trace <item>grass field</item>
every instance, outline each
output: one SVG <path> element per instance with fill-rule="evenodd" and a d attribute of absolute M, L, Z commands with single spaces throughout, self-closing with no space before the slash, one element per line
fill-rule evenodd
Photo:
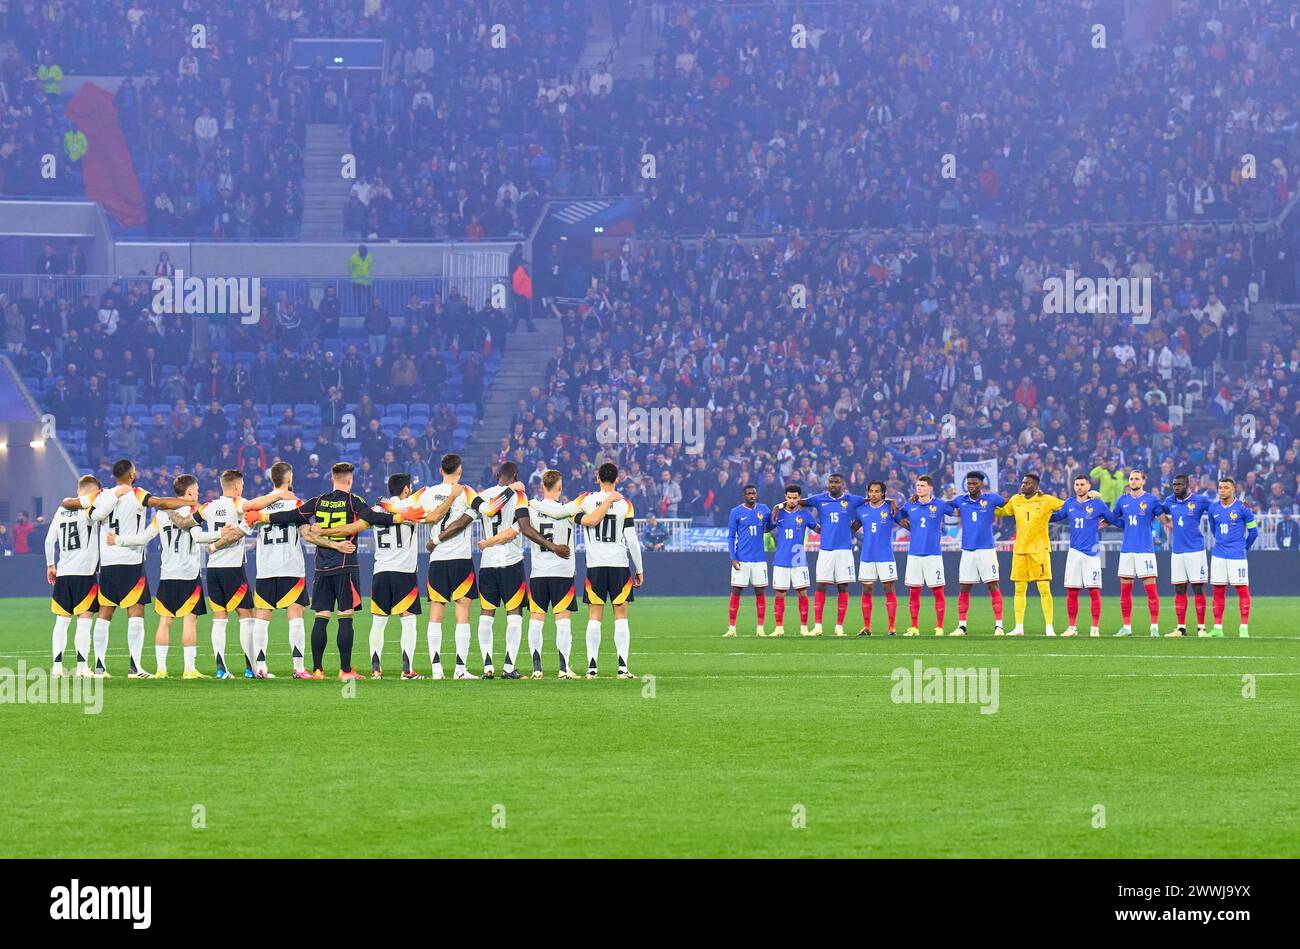
<path fill-rule="evenodd" d="M 347 699 L 342 684 L 291 681 L 283 613 L 272 626 L 271 681 L 180 681 L 180 647 L 173 644 L 168 681 L 126 680 L 125 620 L 115 620 L 101 714 L 68 705 L 0 705 L 0 856 L 1294 856 L 1300 852 L 1300 598 L 1254 600 L 1250 640 L 1235 639 L 1235 619 L 1225 639 L 1112 639 L 1118 607 L 1108 601 L 1103 639 L 994 639 L 986 599 L 977 596 L 969 639 L 756 639 L 747 597 L 737 639 L 723 639 L 725 598 L 645 598 L 632 606 L 632 669 L 643 681 L 614 681 L 612 622 L 606 620 L 600 681 L 556 681 L 552 628 L 547 626 L 546 681 L 361 682 Z M 997 712 L 984 715 L 976 704 L 896 704 L 891 673 L 922 665 L 998 670 Z M 50 617 L 44 598 L 0 603 L 0 666 L 48 665 Z M 200 623 L 200 665 L 211 672 L 207 618 Z M 396 623 L 389 623 L 386 666 L 398 669 Z M 574 661 L 582 667 L 584 617 L 574 621 Z M 365 651 L 368 616 L 357 623 L 358 655 Z M 1030 602 L 1029 629 L 1040 629 L 1036 602 Z M 152 669 L 152 612 L 144 661 Z M 419 657 L 428 672 L 422 622 Z M 498 664 L 505 622 L 497 620 Z"/>

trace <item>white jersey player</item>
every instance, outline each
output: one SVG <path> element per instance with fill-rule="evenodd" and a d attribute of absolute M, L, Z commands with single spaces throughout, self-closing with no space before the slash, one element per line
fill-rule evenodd
<path fill-rule="evenodd" d="M 457 680 L 478 678 L 467 671 L 465 660 L 470 644 L 469 608 L 477 590 L 469 528 L 474 516 L 470 506 L 477 495 L 472 489 L 460 483 L 463 471 L 460 457 L 452 452 L 442 458 L 440 465 L 443 480 L 440 484 L 423 487 L 415 496 L 416 504 L 426 511 L 425 522 L 432 524 L 427 548 L 430 552 L 427 580 L 427 592 L 430 606 L 427 633 L 433 679 L 442 679 L 444 674 L 441 658 L 442 622 L 448 602 L 454 604 L 456 657 L 454 676 Z"/>
<path fill-rule="evenodd" d="M 45 541 L 47 580 L 53 588 L 51 598 L 51 611 L 54 615 L 52 677 L 62 677 L 65 673 L 63 654 L 66 647 L 68 629 L 74 616 L 77 621 L 74 644 L 77 657 L 75 675 L 82 678 L 90 675 L 88 660 L 98 591 L 96 579 L 99 560 L 97 526 L 85 508 L 71 509 L 59 507 L 52 519 Z M 92 475 L 85 475 L 78 482 L 78 498 L 84 498 L 99 491 L 102 484 Z M 56 567 L 56 545 L 58 550 Z"/>
<path fill-rule="evenodd" d="M 148 529 L 136 534 L 106 533 L 105 541 L 108 546 L 140 549 L 143 553 L 154 538 L 162 537 L 161 577 L 154 605 L 159 617 L 155 642 L 157 665 L 154 677 L 168 677 L 167 662 L 170 625 L 174 618 L 181 618 L 185 679 L 207 678 L 196 669 L 197 639 L 197 617 L 207 612 L 200 577 L 200 550 L 202 545 L 223 541 L 232 543 L 243 538 L 242 530 L 233 525 L 227 525 L 226 531 L 205 531 L 189 516 L 198 503 L 198 481 L 193 475 L 182 475 L 172 484 L 175 494 L 192 505 L 170 512 L 157 511 Z"/>
<path fill-rule="evenodd" d="M 607 462 L 600 465 L 597 474 L 599 490 L 583 499 L 581 522 L 585 530 L 586 571 L 585 598 L 588 605 L 587 646 L 588 667 L 587 678 L 592 679 L 598 676 L 598 654 L 604 605 L 610 603 L 615 615 L 614 632 L 620 679 L 635 679 L 627 666 L 630 637 L 626 606 L 633 598 L 633 588 L 641 585 L 644 576 L 641 549 L 635 527 L 635 514 L 631 502 L 614 491 L 620 472 L 615 464 Z"/>
<path fill-rule="evenodd" d="M 146 530 L 150 519 L 149 508 L 173 510 L 186 505 L 182 498 L 159 498 L 134 485 L 139 472 L 129 459 L 121 459 L 112 466 L 116 486 L 94 494 L 64 500 L 61 506 L 68 509 L 89 508 L 92 522 L 105 525 L 99 530 L 99 557 L 100 567 L 98 587 L 99 614 L 93 630 L 96 656 L 95 675 L 108 675 L 100 659 L 106 654 L 111 620 L 118 606 L 128 611 L 129 676 L 135 678 L 152 678 L 143 668 L 141 658 L 145 637 L 144 606 L 152 600 L 144 567 L 143 550 L 106 545 L 106 532 L 135 534 Z"/>
<path fill-rule="evenodd" d="M 559 501 L 563 491 L 562 474 L 556 470 L 546 470 L 542 478 L 543 499 L 529 501 L 528 509 L 531 525 L 538 534 L 559 548 L 558 552 L 529 541 L 530 571 L 528 592 L 530 616 L 528 640 L 534 663 L 533 678 L 541 678 L 541 660 L 544 620 L 548 608 L 554 612 L 560 679 L 580 679 L 571 669 L 570 658 L 572 640 L 571 619 L 575 598 L 574 519 L 581 514 L 586 492 L 566 503 Z"/>
<path fill-rule="evenodd" d="M 522 678 L 515 668 L 515 661 L 521 641 L 523 603 L 527 587 L 523 567 L 523 544 L 526 537 L 532 545 L 558 551 L 558 546 L 534 530 L 522 484 L 517 481 L 517 465 L 506 461 L 497 469 L 498 483 L 480 493 L 470 505 L 482 520 L 484 537 L 477 545 L 482 552 L 478 582 L 481 610 L 479 624 L 479 643 L 486 643 L 485 668 L 490 668 L 492 626 L 497 608 L 504 608 L 507 613 L 506 633 L 507 639 L 503 678 L 512 679 Z M 540 649 L 533 652 L 533 678 L 541 678 Z"/>

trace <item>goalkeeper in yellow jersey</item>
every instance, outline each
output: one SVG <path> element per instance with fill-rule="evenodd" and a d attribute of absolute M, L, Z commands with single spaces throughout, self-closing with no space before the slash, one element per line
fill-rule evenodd
<path fill-rule="evenodd" d="M 1027 603 L 1027 587 L 1030 582 L 1036 582 L 1044 615 L 1046 636 L 1055 636 L 1053 621 L 1053 601 L 1050 586 L 1052 576 L 1048 527 L 1051 517 L 1065 503 L 1060 498 L 1040 492 L 1040 477 L 1033 472 L 1023 475 L 1020 494 L 1011 496 L 1004 505 L 995 511 L 996 516 L 1013 516 L 1017 524 L 1013 551 L 1011 577 L 1015 585 L 1014 603 L 1015 627 L 1008 635 L 1024 636 L 1023 624 Z"/>

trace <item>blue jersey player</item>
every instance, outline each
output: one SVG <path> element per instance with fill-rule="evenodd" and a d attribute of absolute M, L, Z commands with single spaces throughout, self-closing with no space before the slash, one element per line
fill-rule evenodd
<path fill-rule="evenodd" d="M 958 626 L 951 635 L 963 637 L 966 633 L 970 591 L 974 583 L 984 583 L 988 590 L 995 621 L 995 635 L 1003 635 L 1003 601 L 999 584 L 998 562 L 993 534 L 994 511 L 1006 505 L 1006 499 L 995 493 L 984 493 L 984 487 L 987 477 L 983 471 L 973 470 L 966 475 L 967 494 L 953 497 L 950 502 L 960 515 L 962 551 L 959 568 Z"/>
<path fill-rule="evenodd" d="M 731 592 L 729 604 L 729 625 L 723 637 L 734 637 L 736 633 L 736 620 L 743 591 L 746 586 L 754 587 L 757 621 L 756 636 L 765 636 L 766 590 L 768 580 L 766 556 L 764 543 L 766 533 L 772 528 L 770 507 L 757 502 L 757 487 L 751 483 L 743 487 L 742 502 L 731 510 L 728 523 L 728 540 L 731 562 Z"/>
<path fill-rule="evenodd" d="M 1152 636 L 1159 636 L 1159 614 L 1160 606 L 1156 583 L 1157 569 L 1154 552 L 1153 525 L 1156 518 L 1165 511 L 1164 505 L 1157 497 L 1146 490 L 1146 473 L 1135 468 L 1129 474 L 1127 491 L 1118 498 L 1113 506 L 1113 514 L 1120 519 L 1123 532 L 1118 570 L 1121 586 L 1121 610 L 1123 625 L 1116 636 L 1130 636 L 1134 579 L 1140 578 L 1146 591 Z"/>
<path fill-rule="evenodd" d="M 944 568 L 940 545 L 944 517 L 957 511 L 949 502 L 934 495 L 933 479 L 928 475 L 922 475 L 917 480 L 914 494 L 908 502 L 900 506 L 896 519 L 909 529 L 909 548 L 905 571 L 905 582 L 909 589 L 909 608 L 911 624 L 904 636 L 917 636 L 922 586 L 929 586 L 934 597 L 936 618 L 935 635 L 942 636 L 946 605 Z"/>
<path fill-rule="evenodd" d="M 1074 495 L 1052 516 L 1052 520 L 1067 522 L 1069 530 L 1069 545 L 1066 562 L 1064 583 L 1067 593 L 1067 610 L 1068 626 L 1063 635 L 1069 637 L 1077 634 L 1077 619 L 1079 608 L 1079 590 L 1087 588 L 1090 594 L 1091 620 L 1090 637 L 1100 637 L 1100 621 L 1102 609 L 1101 588 L 1100 531 L 1104 523 L 1120 527 L 1120 520 L 1094 490 L 1091 479 L 1085 475 L 1077 475 L 1073 483 Z"/>
<path fill-rule="evenodd" d="M 1209 578 L 1205 542 L 1201 527 L 1203 519 L 1208 516 L 1210 504 L 1203 496 L 1191 492 L 1189 475 L 1181 473 L 1174 476 L 1172 483 L 1173 495 L 1163 501 L 1166 513 L 1161 517 L 1171 536 L 1171 581 L 1175 589 L 1176 630 L 1166 634 L 1169 638 L 1186 636 L 1186 619 L 1188 603 L 1188 585 L 1192 587 L 1198 624 L 1198 636 L 1205 636 L 1206 597 L 1204 587 Z"/>
<path fill-rule="evenodd" d="M 893 549 L 896 503 L 885 501 L 886 485 L 881 481 L 871 481 L 868 485 L 866 502 L 860 505 L 854 515 L 854 525 L 862 531 L 859 573 L 859 580 L 862 586 L 861 606 L 864 625 L 858 636 L 871 636 L 871 626 L 873 589 L 876 582 L 880 582 L 884 590 L 888 623 L 888 635 L 894 636 L 897 602 L 894 584 L 897 579 L 897 567 Z"/>
<path fill-rule="evenodd" d="M 805 507 L 817 512 L 821 538 L 816 570 L 816 591 L 814 599 L 814 624 L 811 635 L 822 635 L 822 618 L 827 586 L 835 585 L 838 592 L 835 636 L 844 636 L 843 623 L 848 604 L 848 587 L 854 578 L 854 566 L 852 549 L 852 525 L 854 514 L 865 499 L 861 496 L 847 492 L 842 474 L 833 474 L 828 478 L 826 491 L 803 500 Z"/>
<path fill-rule="evenodd" d="M 1240 621 L 1239 637 L 1249 638 L 1248 623 L 1251 600 L 1249 589 L 1247 553 L 1258 537 L 1258 528 L 1253 511 L 1236 496 L 1234 479 L 1226 477 L 1218 481 L 1218 501 L 1210 504 L 1209 515 L 1213 545 L 1210 567 L 1210 579 L 1213 589 L 1214 630 L 1208 635 L 1222 637 L 1222 621 L 1226 605 L 1226 593 L 1228 584 L 1234 586 L 1238 597 Z"/>
<path fill-rule="evenodd" d="M 772 637 L 784 635 L 784 618 L 785 598 L 788 591 L 793 588 L 797 594 L 801 636 L 811 636 L 807 626 L 809 604 L 807 592 L 810 582 L 805 545 L 806 534 L 810 530 L 817 530 L 815 514 L 802 506 L 802 486 L 790 483 L 785 490 L 785 501 L 771 513 L 772 531 L 775 537 L 776 545 L 773 567 L 773 587 L 775 592 L 774 613 L 775 626 Z"/>

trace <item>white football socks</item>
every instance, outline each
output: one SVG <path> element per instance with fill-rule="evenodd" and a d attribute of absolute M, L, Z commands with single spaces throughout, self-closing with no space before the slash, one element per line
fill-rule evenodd
<path fill-rule="evenodd" d="M 252 638 L 253 650 L 252 656 L 255 661 L 254 672 L 267 672 L 267 653 L 269 645 L 269 620 L 255 619 L 254 621 Z"/>
<path fill-rule="evenodd" d="M 599 648 L 601 641 L 602 632 L 601 621 L 588 619 L 586 637 L 586 651 L 589 671 L 597 669 Z"/>
<path fill-rule="evenodd" d="M 63 654 L 66 648 L 67 640 L 67 635 L 71 622 L 71 616 L 56 616 L 54 625 L 52 643 L 52 654 L 54 667 L 60 667 L 63 663 Z"/>
<path fill-rule="evenodd" d="M 455 639 L 456 653 L 455 664 L 457 671 L 463 671 L 465 667 L 465 661 L 470 647 L 471 635 L 469 623 L 457 623 L 455 630 Z"/>
<path fill-rule="evenodd" d="M 305 627 L 305 620 L 302 616 L 289 620 L 289 639 L 292 654 L 294 671 L 305 671 L 306 632 Z"/>
<path fill-rule="evenodd" d="M 369 634 L 369 656 L 373 668 L 380 665 L 384 646 L 385 630 L 388 619 L 387 615 L 373 615 L 372 624 Z"/>
<path fill-rule="evenodd" d="M 74 641 L 75 648 L 77 655 L 77 668 L 85 671 L 89 659 L 92 631 L 94 621 L 92 617 L 87 614 L 78 618 Z"/>
<path fill-rule="evenodd" d="M 565 618 L 556 620 L 556 645 L 560 660 L 562 671 L 567 671 L 570 667 L 570 655 L 572 642 L 571 619 Z"/>
<path fill-rule="evenodd" d="M 620 670 L 626 668 L 630 644 L 629 620 L 625 618 L 619 619 L 614 620 L 614 636 Z"/>
<path fill-rule="evenodd" d="M 128 646 L 132 671 L 141 670 L 142 653 L 145 637 L 145 623 L 143 617 L 129 617 L 127 630 L 128 636 Z"/>
<path fill-rule="evenodd" d="M 211 632 L 211 643 L 218 670 L 225 668 L 225 655 L 228 618 L 213 618 Z"/>
<path fill-rule="evenodd" d="M 106 670 L 106 659 L 109 642 L 110 622 L 102 618 L 97 618 L 94 623 L 93 634 L 96 670 Z"/>
<path fill-rule="evenodd" d="M 255 618 L 249 617 L 240 619 L 240 637 L 241 647 L 248 666 L 256 671 L 255 660 L 256 656 L 254 642 L 254 630 Z"/>
<path fill-rule="evenodd" d="M 505 671 L 514 671 L 517 654 L 522 638 L 522 615 L 508 614 L 506 620 L 506 644 Z"/>
<path fill-rule="evenodd" d="M 418 633 L 417 618 L 414 614 L 408 614 L 400 617 L 401 631 L 400 640 L 402 659 L 402 671 L 413 671 L 414 653 L 416 646 Z"/>
<path fill-rule="evenodd" d="M 197 646 L 183 646 L 184 670 L 188 674 L 196 671 Z"/>
<path fill-rule="evenodd" d="M 436 666 L 440 664 L 441 660 L 440 654 L 441 650 L 443 633 L 441 620 L 435 621 L 430 619 L 427 627 L 426 636 L 428 649 L 432 665 Z M 457 627 L 457 636 L 459 636 L 459 627 Z M 458 657 L 461 652 L 458 646 Z"/>
<path fill-rule="evenodd" d="M 492 666 L 493 632 L 494 614 L 484 614 L 480 615 L 478 627 L 478 642 L 485 669 Z"/>
<path fill-rule="evenodd" d="M 528 646 L 534 669 L 540 669 L 541 661 L 541 654 L 543 647 L 543 630 L 544 620 L 530 618 L 528 633 Z"/>

